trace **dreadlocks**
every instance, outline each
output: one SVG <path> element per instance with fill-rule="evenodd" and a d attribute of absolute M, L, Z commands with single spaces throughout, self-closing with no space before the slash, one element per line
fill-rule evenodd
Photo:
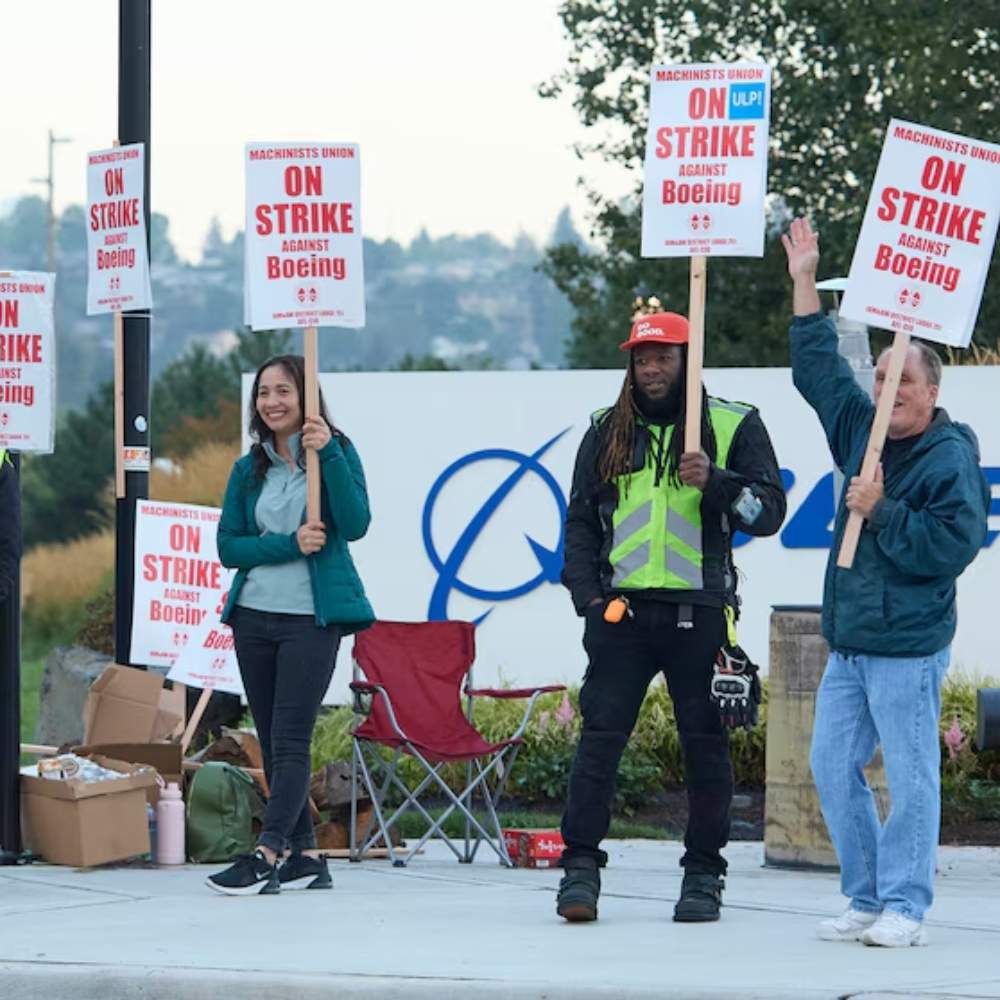
<path fill-rule="evenodd" d="M 597 470 L 601 482 L 613 482 L 620 476 L 627 476 L 625 488 L 627 492 L 633 468 L 636 434 L 636 415 L 642 416 L 635 401 L 633 367 L 631 356 L 622 388 L 615 404 L 605 416 L 601 424 L 602 446 L 599 454 Z M 672 485 L 678 488 L 681 484 L 677 473 L 684 444 L 684 429 L 686 421 L 686 398 L 687 344 L 681 346 L 682 359 L 677 378 L 682 391 L 679 394 L 680 404 L 669 445 L 666 471 Z M 702 448 L 713 462 L 717 454 L 715 436 L 708 416 L 709 412 L 707 394 L 702 386 L 701 429 Z"/>

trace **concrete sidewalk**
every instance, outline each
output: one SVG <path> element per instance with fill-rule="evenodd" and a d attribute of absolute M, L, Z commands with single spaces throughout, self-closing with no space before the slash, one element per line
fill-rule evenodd
<path fill-rule="evenodd" d="M 334 892 L 288 892 L 276 897 L 229 898 L 213 894 L 202 882 L 217 866 L 190 866 L 175 870 L 114 869 L 85 872 L 43 865 L 0 869 L 0 996 L 5 1000 L 215 1000 L 228 994 L 243 1000 L 298 998 L 545 998 L 549 1000 L 634 997 L 787 1000 L 1000 997 L 1000 848 L 942 848 L 937 900 L 929 918 L 930 947 L 894 951 L 816 940 L 815 921 L 842 910 L 835 874 L 763 870 L 761 844 L 733 844 L 727 851 L 731 863 L 722 922 L 708 925 L 678 925 L 670 920 L 680 881 L 680 844 L 669 842 L 611 841 L 598 923 L 567 926 L 553 912 L 559 871 L 502 869 L 484 855 L 472 866 L 460 865 L 437 843 L 400 870 L 383 861 L 333 863 Z"/>

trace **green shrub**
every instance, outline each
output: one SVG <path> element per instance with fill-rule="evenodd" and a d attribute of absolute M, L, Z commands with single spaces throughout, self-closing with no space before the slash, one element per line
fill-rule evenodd
<path fill-rule="evenodd" d="M 998 684 L 994 680 L 948 677 L 942 690 L 942 790 L 947 818 L 1000 818 L 1000 752 L 975 753 L 971 744 L 975 729 L 976 688 Z M 567 781 L 580 732 L 579 689 L 575 686 L 564 693 L 548 693 L 538 699 L 520 751 L 508 778 L 507 795 L 528 805 L 561 805 L 566 795 Z M 682 753 L 672 706 L 665 684 L 658 680 L 650 687 L 619 766 L 614 812 L 627 817 L 651 803 L 664 788 L 684 785 Z M 767 685 L 765 681 L 760 724 L 751 731 L 739 730 L 731 735 L 731 753 L 737 785 L 760 788 L 765 784 Z M 314 767 L 329 760 L 350 760 L 350 728 L 352 716 L 348 707 L 326 711 L 318 722 L 312 748 Z M 476 699 L 474 722 L 485 738 L 495 743 L 507 738 L 517 729 L 525 706 L 521 699 Z M 450 765 L 442 769 L 442 777 L 453 790 L 465 786 L 465 765 Z M 420 766 L 409 757 L 401 761 L 401 773 L 405 781 L 421 780 Z"/>
<path fill-rule="evenodd" d="M 75 640 L 78 644 L 98 652 L 113 656 L 115 636 L 114 621 L 114 611 L 115 599 L 113 589 L 108 589 L 84 606 L 82 620 L 76 635 Z"/>

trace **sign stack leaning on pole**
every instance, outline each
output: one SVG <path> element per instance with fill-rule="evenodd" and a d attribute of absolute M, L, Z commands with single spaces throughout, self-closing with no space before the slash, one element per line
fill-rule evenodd
<path fill-rule="evenodd" d="M 654 65 L 651 72 L 650 111 L 645 160 L 641 252 L 642 257 L 687 257 L 691 258 L 685 451 L 700 451 L 701 382 L 704 347 L 704 321 L 708 256 L 763 256 L 771 67 L 755 63 L 682 65 Z"/>
<path fill-rule="evenodd" d="M 890 358 L 860 475 L 863 480 L 874 482 L 912 335 L 957 348 L 969 347 L 980 305 L 1000 218 L 1000 146 L 894 119 L 889 124 L 840 309 L 840 316 L 895 332 Z M 851 511 L 836 565 L 851 568 L 864 521 L 861 515 Z"/>
<path fill-rule="evenodd" d="M 88 153 L 87 188 L 88 193 L 87 214 L 88 262 L 87 315 L 113 314 L 114 328 L 115 468 L 116 498 L 125 498 L 125 471 L 150 471 L 149 448 L 125 449 L 124 426 L 123 312 L 152 309 L 152 299 L 144 202 L 144 145 L 137 143 Z"/>

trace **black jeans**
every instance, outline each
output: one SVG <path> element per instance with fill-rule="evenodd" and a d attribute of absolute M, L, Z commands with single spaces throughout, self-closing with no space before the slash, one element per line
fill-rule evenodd
<path fill-rule="evenodd" d="M 598 847 L 608 831 L 618 765 L 651 679 L 663 670 L 673 704 L 683 754 L 689 813 L 682 864 L 687 870 L 722 875 L 727 865 L 720 852 L 728 840 L 734 779 L 727 735 L 709 695 L 715 655 L 726 635 L 722 610 L 695 606 L 692 629 L 677 628 L 678 606 L 650 601 L 635 602 L 635 617 L 613 625 L 604 621 L 600 604 L 586 613 L 584 645 L 590 659 L 580 694 L 582 730 L 572 769 L 562 827 L 566 848 L 562 856 L 562 865 L 604 866 L 608 855 Z"/>
<path fill-rule="evenodd" d="M 270 793 L 259 843 L 280 854 L 287 847 L 300 850 L 316 846 L 308 800 L 311 775 L 310 744 L 318 711 L 331 679 L 341 636 L 338 626 L 317 627 L 313 616 L 263 612 L 236 606 L 230 619 L 242 679 L 261 745 Z"/>

